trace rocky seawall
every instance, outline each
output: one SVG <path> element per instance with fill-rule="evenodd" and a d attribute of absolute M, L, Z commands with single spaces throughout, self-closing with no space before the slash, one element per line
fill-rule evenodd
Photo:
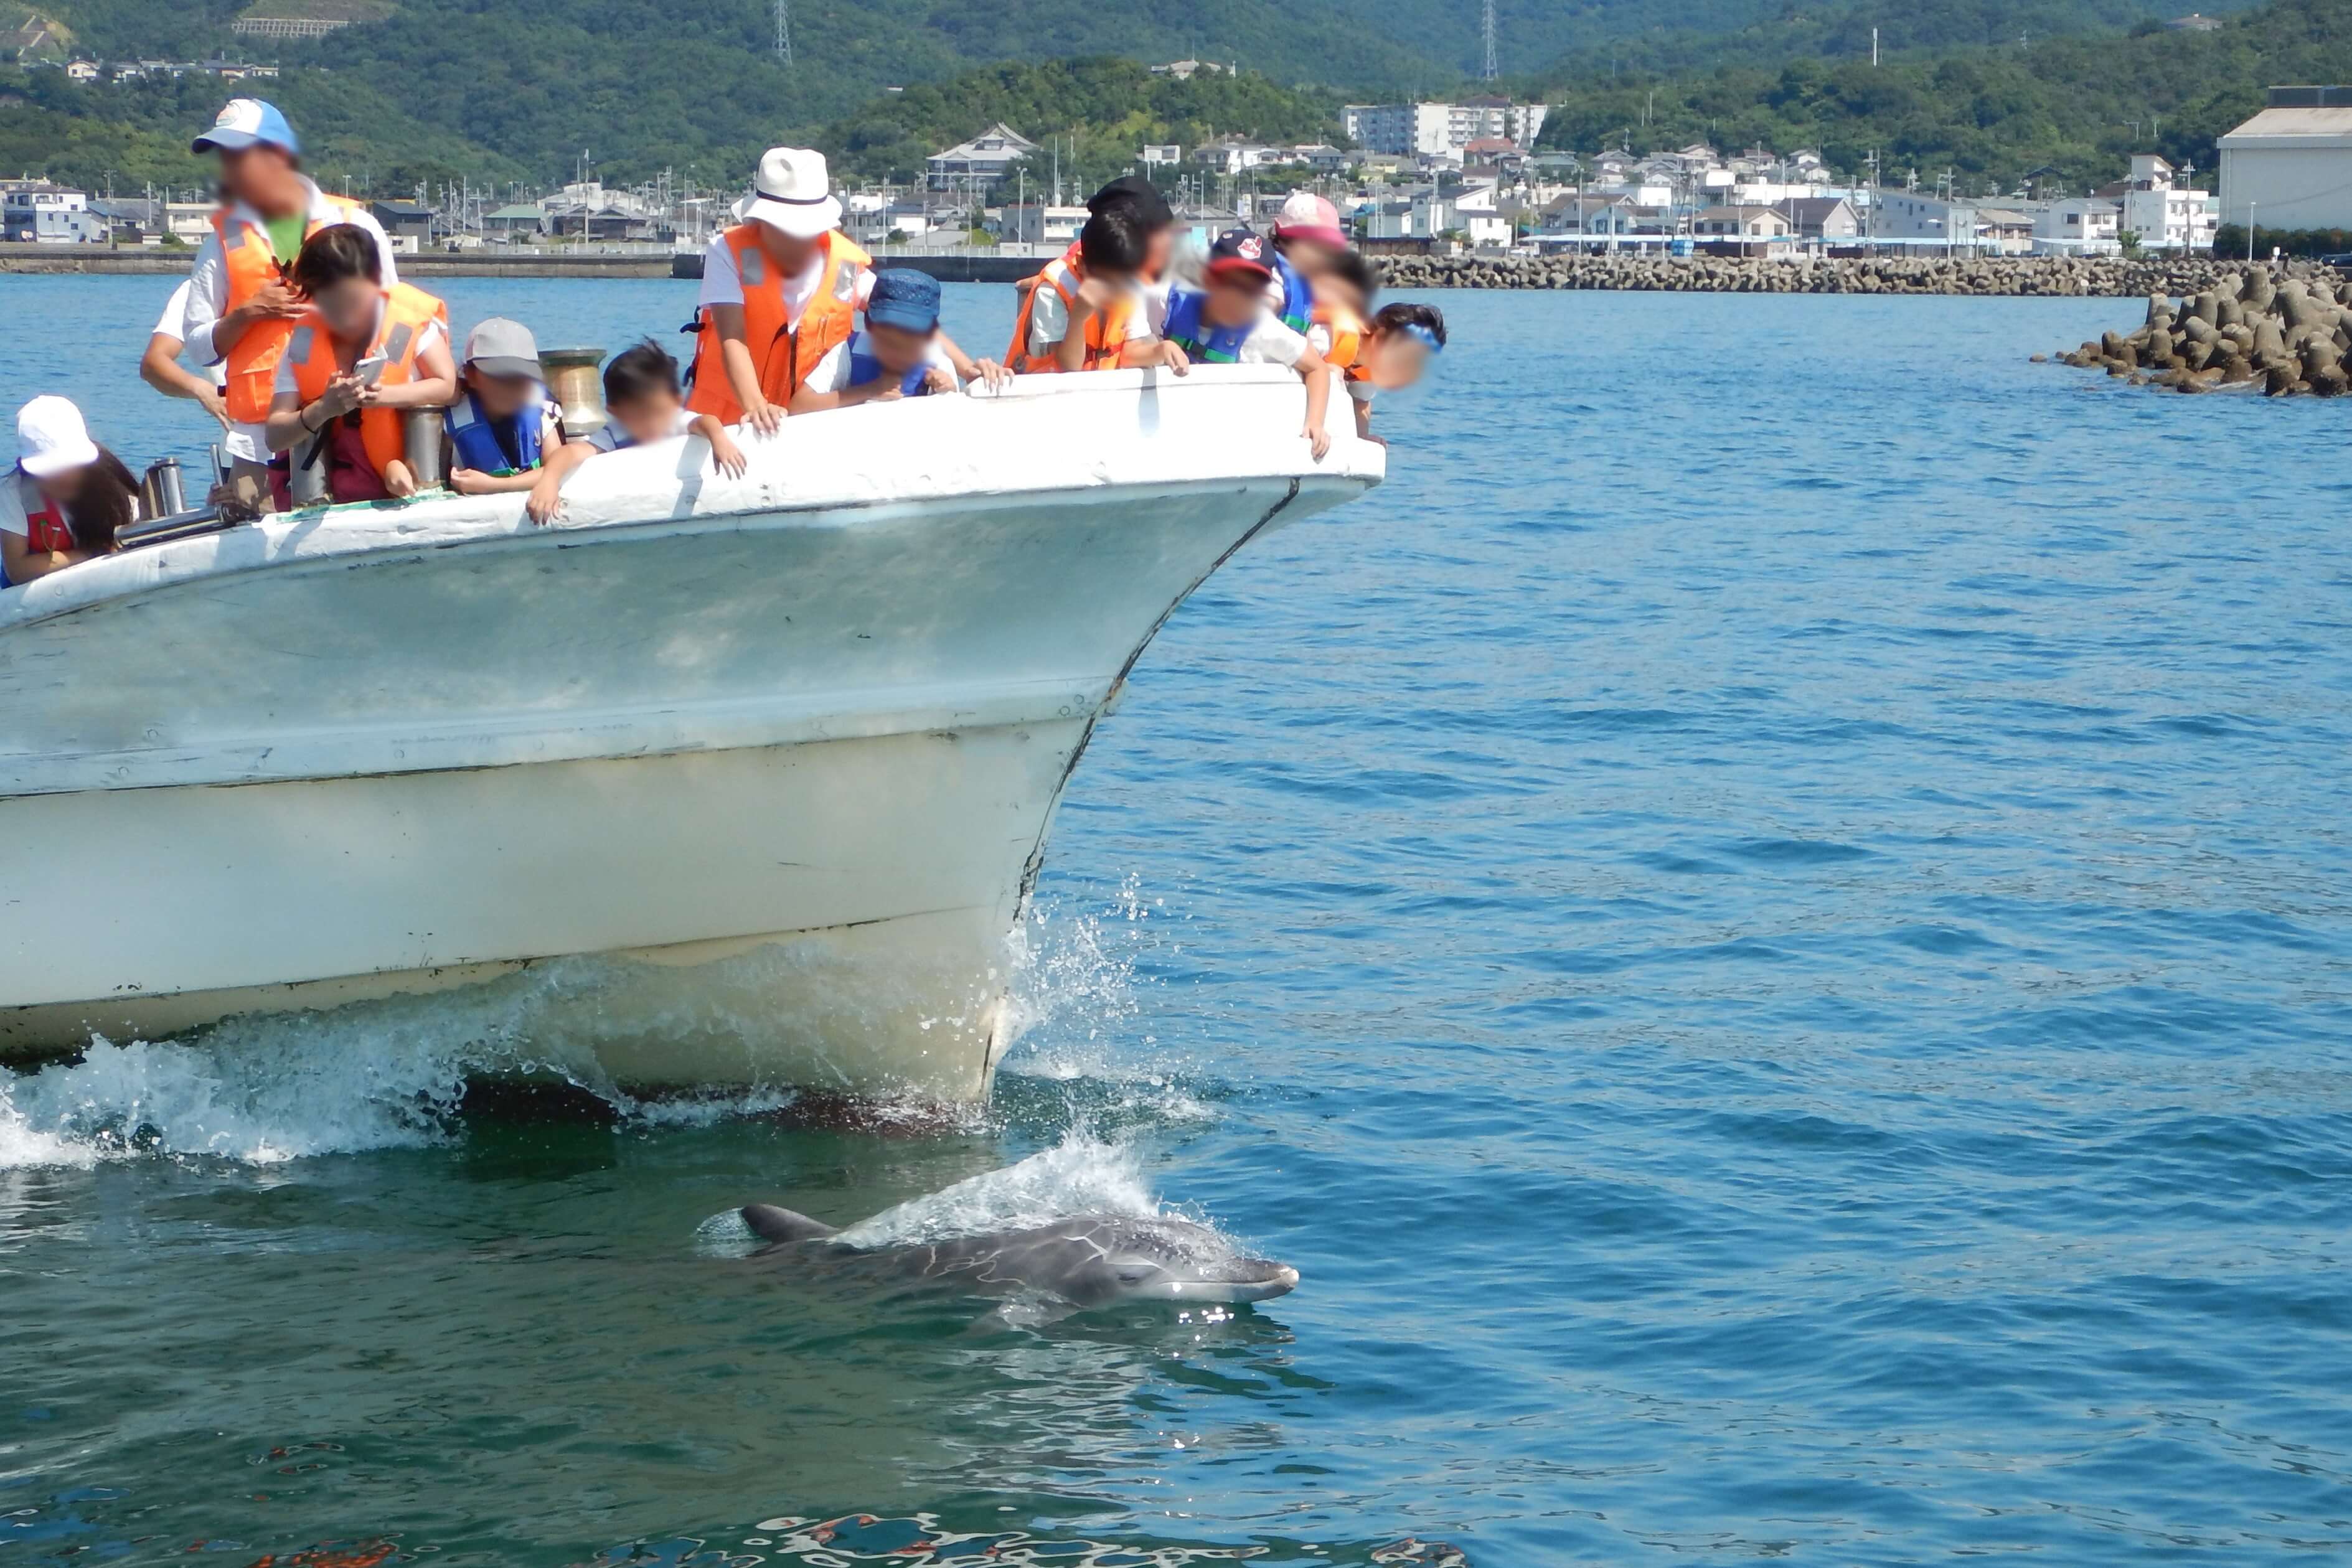
<path fill-rule="evenodd" d="M 2296 267 L 2276 277 L 2269 267 L 2259 265 L 2226 273 L 2194 292 L 2150 292 L 2144 324 L 2128 334 L 2112 331 L 2056 356 L 2063 362 L 2187 393 L 2259 383 L 2268 395 L 2343 395 L 2352 385 L 2345 361 L 2352 351 L 2352 285 L 2329 268 Z"/>
<path fill-rule="evenodd" d="M 1570 256 L 1537 258 L 1496 258 L 1393 256 L 1378 257 L 1388 287 L 1398 289 L 1463 288 L 1585 289 L 1641 291 L 2070 297 L 2191 296 L 2212 289 L 2244 268 L 2210 256 L 1948 258 L 1931 257 L 1798 258 L 1679 257 L 1621 255 Z"/>

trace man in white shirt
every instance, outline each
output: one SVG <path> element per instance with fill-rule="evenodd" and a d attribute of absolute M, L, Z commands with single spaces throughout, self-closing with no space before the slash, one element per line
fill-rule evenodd
<path fill-rule="evenodd" d="M 222 185 L 228 198 L 198 250 L 188 286 L 181 336 L 210 362 L 226 364 L 231 421 L 224 444 L 241 497 L 267 506 L 266 467 L 270 455 L 262 428 L 283 338 L 306 303 L 285 277 L 308 235 L 332 224 L 352 223 L 376 241 L 384 287 L 398 281 L 393 248 L 380 225 L 359 204 L 329 196 L 299 170 L 299 142 L 279 110 L 260 99 L 232 99 L 191 150 L 217 153 Z"/>

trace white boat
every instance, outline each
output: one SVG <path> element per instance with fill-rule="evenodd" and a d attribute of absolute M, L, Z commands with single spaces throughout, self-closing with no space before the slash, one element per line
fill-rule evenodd
<path fill-rule="evenodd" d="M 574 478 L 557 525 L 531 527 L 517 496 L 324 508 L 111 556 L 0 595 L 0 1056 L 55 1055 L 104 1038 L 164 1040 L 240 1015 L 323 1009 L 483 987 L 523 1035 L 585 1041 L 611 1080 L 643 1092 L 760 1082 L 866 1097 L 981 1098 L 1006 1043 L 1007 959 L 1063 786 L 1130 667 L 1170 612 L 1242 544 L 1378 484 L 1385 454 L 1339 428 L 1319 464 L 1302 437 L 1298 380 L 1277 369 L 1210 367 L 1022 379 L 998 396 L 928 399 L 788 421 L 737 480 L 715 475 L 697 437 L 600 459 Z"/>

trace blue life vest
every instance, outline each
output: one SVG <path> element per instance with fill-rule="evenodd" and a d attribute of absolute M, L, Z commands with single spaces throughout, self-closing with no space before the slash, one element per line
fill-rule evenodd
<path fill-rule="evenodd" d="M 548 407 L 542 388 L 511 420 L 496 421 L 483 412 L 476 394 L 468 390 L 463 400 L 445 412 L 445 428 L 454 451 L 454 466 L 499 476 L 533 471 L 541 465 L 541 434 Z"/>
<path fill-rule="evenodd" d="M 862 386 L 884 375 L 886 371 L 877 357 L 874 354 L 866 333 L 859 329 L 845 345 L 849 359 L 849 386 Z M 919 363 L 901 376 L 899 389 L 902 394 L 908 397 L 925 395 L 929 391 L 928 378 L 929 363 Z"/>
<path fill-rule="evenodd" d="M 1304 335 L 1311 323 L 1314 306 L 1313 291 L 1307 278 L 1295 268 L 1279 251 L 1270 248 L 1268 254 L 1276 279 L 1282 288 L 1284 300 L 1275 312 L 1286 325 Z"/>
<path fill-rule="evenodd" d="M 1240 328 L 1210 326 L 1202 319 L 1202 308 L 1206 296 L 1201 291 L 1176 286 L 1170 290 L 1163 338 L 1179 345 L 1195 361 L 1236 363 L 1241 350 L 1254 333 L 1255 324 Z"/>

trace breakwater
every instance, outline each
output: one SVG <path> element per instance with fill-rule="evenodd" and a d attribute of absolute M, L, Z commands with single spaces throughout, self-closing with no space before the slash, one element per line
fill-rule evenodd
<path fill-rule="evenodd" d="M 2345 359 L 2352 350 L 2352 285 L 2331 269 L 2299 266 L 2280 276 L 2259 265 L 2224 273 L 2202 289 L 2179 294 L 2150 292 L 2143 323 L 2129 334 L 2112 330 L 2055 357 L 2063 362 L 2186 393 L 2259 382 L 2267 395 L 2342 395 L 2352 388 Z"/>
<path fill-rule="evenodd" d="M 1571 289 L 1724 293 L 2096 297 L 2194 296 L 2239 268 L 2206 256 L 2115 257 L 1757 257 L 1597 255 L 1527 258 L 1449 257 L 1393 256 L 1378 258 L 1391 288 Z"/>

